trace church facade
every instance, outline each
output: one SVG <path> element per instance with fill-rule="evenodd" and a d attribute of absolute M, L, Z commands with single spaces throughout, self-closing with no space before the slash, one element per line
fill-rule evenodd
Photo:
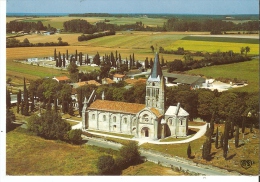
<path fill-rule="evenodd" d="M 146 82 L 146 91 L 145 104 L 139 104 L 105 100 L 104 93 L 102 95 L 102 100 L 95 100 L 95 91 L 93 91 L 89 99 L 85 99 L 82 111 L 82 130 L 94 130 L 107 132 L 118 133 L 133 135 L 137 138 L 148 138 L 156 140 L 171 136 L 178 137 L 183 137 L 188 135 L 188 118 L 189 114 L 182 108 L 181 109 L 179 102 L 177 106 L 170 106 L 165 112 L 165 79 L 164 79 L 159 61 L 158 54 L 156 54 L 153 67 L 150 75 Z"/>

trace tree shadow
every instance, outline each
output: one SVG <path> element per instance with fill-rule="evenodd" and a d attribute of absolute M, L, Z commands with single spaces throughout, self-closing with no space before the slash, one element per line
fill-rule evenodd
<path fill-rule="evenodd" d="M 190 129 L 189 129 L 188 130 L 188 135 L 196 134 L 198 132 Z"/>
<path fill-rule="evenodd" d="M 11 123 L 10 125 L 6 126 L 6 133 L 10 132 L 11 131 L 12 131 L 18 127 L 19 127 L 24 123 Z"/>
<path fill-rule="evenodd" d="M 240 144 L 239 143 L 238 147 L 241 147 L 245 145 L 244 143 Z"/>
<path fill-rule="evenodd" d="M 226 160 L 230 160 L 235 156 L 237 155 L 235 154 L 230 155 L 229 158 L 228 156 Z"/>

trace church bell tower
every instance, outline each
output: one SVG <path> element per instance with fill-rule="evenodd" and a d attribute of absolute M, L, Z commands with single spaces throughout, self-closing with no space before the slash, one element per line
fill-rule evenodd
<path fill-rule="evenodd" d="M 163 76 L 159 60 L 159 55 L 156 53 L 154 60 L 154 63 L 152 68 L 151 73 L 146 83 L 146 100 L 145 98 L 146 103 L 146 107 L 150 108 L 154 108 L 158 109 L 161 114 L 164 114 L 165 112 L 165 80 Z"/>

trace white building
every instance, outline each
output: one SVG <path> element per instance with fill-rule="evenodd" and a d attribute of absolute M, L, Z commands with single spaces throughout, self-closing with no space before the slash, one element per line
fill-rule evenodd
<path fill-rule="evenodd" d="M 95 91 L 93 91 L 89 99 L 85 99 L 82 111 L 82 130 L 94 130 L 133 135 L 137 138 L 142 138 L 144 137 L 156 140 L 170 136 L 180 137 L 187 136 L 188 130 L 188 118 L 189 114 L 183 109 L 179 105 L 175 106 L 170 106 L 165 113 L 165 79 L 162 72 L 159 61 L 158 54 L 156 55 L 153 68 L 149 77 L 146 82 L 146 91 L 145 104 L 141 104 L 121 102 L 105 100 L 105 93 L 102 94 L 102 100 L 95 100 Z"/>

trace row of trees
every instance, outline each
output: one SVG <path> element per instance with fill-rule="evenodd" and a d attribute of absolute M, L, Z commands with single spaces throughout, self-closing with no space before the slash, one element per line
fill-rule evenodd
<path fill-rule="evenodd" d="M 244 55 L 243 56 L 244 51 L 242 52 L 241 50 L 241 54 L 237 53 L 232 52 L 234 51 L 222 52 L 218 51 L 213 53 L 204 53 L 206 54 L 200 53 L 196 53 L 192 54 L 188 52 L 183 56 L 184 60 L 184 61 L 176 59 L 174 61 L 170 62 L 167 63 L 168 72 L 177 71 L 186 71 L 188 70 L 200 68 L 208 66 L 218 65 L 235 63 L 240 62 L 249 61 L 252 59 L 251 58 L 247 56 L 247 51 L 248 53 L 251 49 L 247 46 L 247 47 L 242 49 L 246 51 L 246 55 Z M 192 55 L 199 55 L 204 57 L 200 60 L 194 60 Z M 178 48 L 178 50 L 179 54 L 180 53 L 182 49 L 184 54 L 184 49 L 182 48 Z"/>
<path fill-rule="evenodd" d="M 115 35 L 115 31 L 108 31 L 106 32 L 96 33 L 92 34 L 88 34 L 86 35 L 82 34 L 82 35 L 78 37 L 78 41 L 87 41 L 93 39 L 102 37 L 111 35 Z"/>
<path fill-rule="evenodd" d="M 56 32 L 56 28 L 54 28 L 49 25 L 47 26 L 49 27 L 44 26 L 42 22 L 40 21 L 36 22 L 32 22 L 16 21 L 11 21 L 7 23 L 6 24 L 6 31 L 7 33 L 11 33 L 13 31 L 17 32 L 22 31 L 29 33 L 31 31 L 32 31 L 55 30 Z"/>
<path fill-rule="evenodd" d="M 53 46 L 67 46 L 69 45 L 68 42 L 64 42 L 61 40 L 57 41 L 59 42 L 54 42 L 38 43 L 30 43 L 30 42 L 26 37 L 21 43 L 21 41 L 14 38 L 7 38 L 6 41 L 6 48 L 19 47 L 36 47 Z"/>
<path fill-rule="evenodd" d="M 189 87 L 183 86 L 179 86 L 177 87 L 171 87 L 166 89 L 166 108 L 170 105 L 180 102 L 182 107 L 190 114 L 190 119 L 199 117 L 208 122 L 210 121 L 211 117 L 211 113 L 215 112 L 216 123 L 221 123 L 226 120 L 230 117 L 240 126 L 242 125 L 242 117 L 246 120 L 245 125 L 249 126 L 253 124 L 258 125 L 257 119 L 259 114 L 257 112 L 259 108 L 258 101 L 259 97 L 257 93 L 225 92 L 211 91 L 206 89 L 190 90 Z M 249 112 L 251 113 L 251 117 L 247 117 Z"/>

